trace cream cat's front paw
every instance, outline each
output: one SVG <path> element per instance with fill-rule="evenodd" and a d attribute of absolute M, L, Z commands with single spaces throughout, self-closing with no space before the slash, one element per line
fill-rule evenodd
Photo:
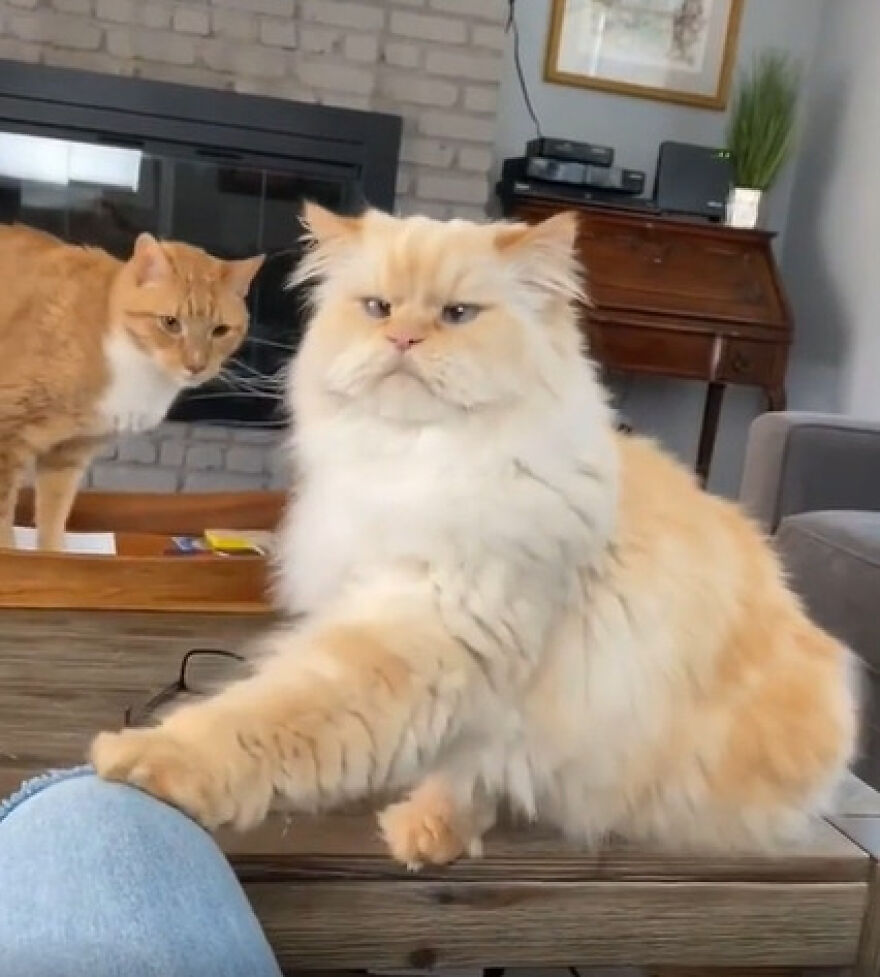
<path fill-rule="evenodd" d="M 210 830 L 230 822 L 240 827 L 248 826 L 247 813 L 230 789 L 229 778 L 223 768 L 211 763 L 210 758 L 194 744 L 177 739 L 161 726 L 147 729 L 129 729 L 116 733 L 103 732 L 93 740 L 89 758 L 99 776 L 105 779 L 131 784 L 176 807 Z"/>

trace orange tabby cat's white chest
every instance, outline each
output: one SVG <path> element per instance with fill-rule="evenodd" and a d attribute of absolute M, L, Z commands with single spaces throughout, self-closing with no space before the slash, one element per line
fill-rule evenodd
<path fill-rule="evenodd" d="M 182 386 L 156 363 L 149 355 L 138 348 L 122 331 L 111 334 L 105 342 L 105 352 L 110 380 L 98 403 L 99 425 L 107 432 L 135 432 L 148 430 L 161 423 Z"/>

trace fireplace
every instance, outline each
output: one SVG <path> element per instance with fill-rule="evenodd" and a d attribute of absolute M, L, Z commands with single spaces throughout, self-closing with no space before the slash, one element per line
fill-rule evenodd
<path fill-rule="evenodd" d="M 346 213 L 368 204 L 393 209 L 401 127 L 399 117 L 148 81 L 0 61 L 0 222 L 25 222 L 74 243 L 96 245 L 127 259 L 136 236 L 143 231 L 196 244 L 224 259 L 268 254 L 250 294 L 251 328 L 248 340 L 227 370 L 232 380 L 218 380 L 182 395 L 173 407 L 169 419 L 270 428 L 286 423 L 278 397 L 281 374 L 300 338 L 301 297 L 284 287 L 298 253 L 298 212 L 305 197 Z"/>

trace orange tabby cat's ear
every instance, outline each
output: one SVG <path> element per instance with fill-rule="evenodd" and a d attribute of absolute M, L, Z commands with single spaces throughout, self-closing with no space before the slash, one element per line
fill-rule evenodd
<path fill-rule="evenodd" d="M 512 264 L 523 283 L 531 287 L 567 298 L 585 301 L 581 280 L 582 272 L 575 250 L 578 228 L 578 219 L 575 213 L 567 211 L 556 214 L 537 224 L 531 225 L 520 223 L 499 225 L 495 237 L 495 245 L 500 255 Z"/>
<path fill-rule="evenodd" d="M 224 261 L 222 265 L 222 279 L 224 283 L 242 298 L 246 297 L 254 278 L 265 260 L 265 254 L 247 259 Z"/>
<path fill-rule="evenodd" d="M 139 286 L 157 284 L 167 279 L 172 273 L 172 267 L 160 243 L 150 234 L 145 232 L 140 234 L 136 240 L 130 263 L 134 270 L 136 282 Z"/>

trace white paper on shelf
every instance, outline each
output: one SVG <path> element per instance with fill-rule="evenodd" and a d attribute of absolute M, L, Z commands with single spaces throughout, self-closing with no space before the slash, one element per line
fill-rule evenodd
<path fill-rule="evenodd" d="M 115 534 L 111 532 L 66 532 L 64 540 L 64 551 L 71 554 L 102 555 L 116 555 L 116 545 Z M 37 534 L 35 528 L 15 526 L 14 531 L 15 548 L 19 550 L 37 550 Z"/>

